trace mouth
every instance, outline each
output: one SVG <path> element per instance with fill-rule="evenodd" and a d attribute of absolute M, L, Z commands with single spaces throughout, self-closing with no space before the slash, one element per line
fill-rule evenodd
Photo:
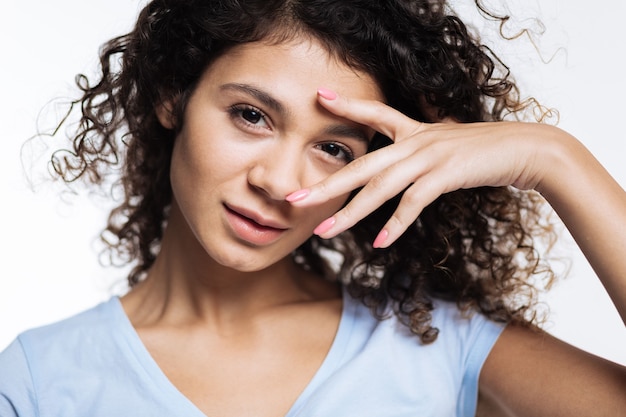
<path fill-rule="evenodd" d="M 241 208 L 231 206 L 224 204 L 227 220 L 234 234 L 240 239 L 252 245 L 267 245 L 279 239 L 288 228 L 283 224 L 278 221 L 272 219 L 264 218 L 257 213 Z"/>

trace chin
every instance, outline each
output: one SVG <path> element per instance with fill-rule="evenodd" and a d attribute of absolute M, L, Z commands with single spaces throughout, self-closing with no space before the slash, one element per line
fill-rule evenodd
<path fill-rule="evenodd" d="M 225 268 L 244 273 L 251 273 L 261 271 L 268 268 L 285 259 L 288 255 L 280 257 L 271 257 L 258 252 L 252 254 L 239 251 L 232 250 L 228 251 L 223 251 L 219 254 L 212 256 L 213 260 L 220 265 Z"/>

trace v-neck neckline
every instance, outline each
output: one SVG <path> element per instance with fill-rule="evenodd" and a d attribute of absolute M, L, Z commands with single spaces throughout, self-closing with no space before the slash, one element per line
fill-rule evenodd
<path fill-rule="evenodd" d="M 145 375 L 160 392 L 159 395 L 165 395 L 172 401 L 186 408 L 179 414 L 191 417 L 209 417 L 204 413 L 171 382 L 148 351 L 126 314 L 118 297 L 113 297 L 116 322 L 120 323 L 123 331 L 115 330 L 113 334 L 122 335 L 125 342 L 140 366 L 145 371 Z M 285 417 L 295 417 L 306 403 L 314 391 L 337 369 L 348 346 L 354 323 L 356 304 L 347 293 L 346 289 L 342 289 L 342 309 L 338 327 L 331 345 L 321 365 L 303 390 L 294 401 Z"/>

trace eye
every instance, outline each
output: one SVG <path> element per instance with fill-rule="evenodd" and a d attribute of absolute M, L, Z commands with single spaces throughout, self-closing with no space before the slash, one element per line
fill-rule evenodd
<path fill-rule="evenodd" d="M 354 160 L 354 155 L 350 148 L 342 144 L 337 143 L 333 142 L 328 142 L 315 145 L 318 149 L 324 152 L 332 157 L 342 161 L 346 163 L 346 164 Z"/>
<path fill-rule="evenodd" d="M 267 117 L 262 111 L 255 107 L 248 105 L 234 105 L 229 108 L 229 113 L 234 122 L 249 129 L 269 129 Z"/>
<path fill-rule="evenodd" d="M 253 109 L 245 109 L 241 111 L 241 116 L 247 121 L 251 123 L 256 124 L 263 120 L 263 115 L 259 112 Z"/>

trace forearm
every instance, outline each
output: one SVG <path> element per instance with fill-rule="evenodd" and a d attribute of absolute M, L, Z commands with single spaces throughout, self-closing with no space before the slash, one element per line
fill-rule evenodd
<path fill-rule="evenodd" d="M 578 244 L 611 297 L 623 320 L 626 324 L 626 194 L 622 188 L 584 146 L 571 136 L 557 129 L 553 130 L 547 134 L 552 135 L 550 145 L 544 151 L 548 160 L 544 174 L 537 188 L 554 208 Z"/>

